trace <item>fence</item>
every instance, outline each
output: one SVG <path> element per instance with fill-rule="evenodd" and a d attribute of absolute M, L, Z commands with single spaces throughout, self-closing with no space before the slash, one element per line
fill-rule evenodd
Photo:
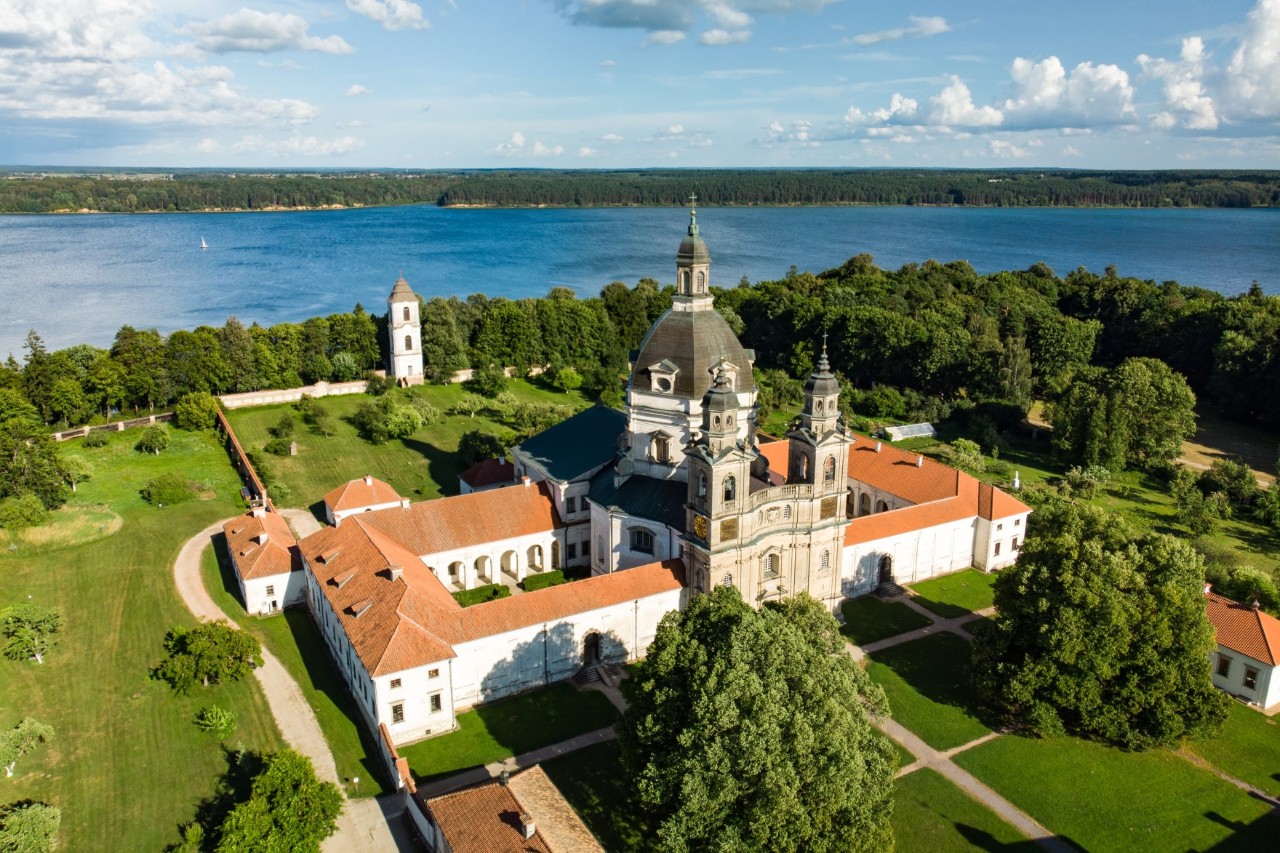
<path fill-rule="evenodd" d="M 306 395 L 316 398 L 364 393 L 367 387 L 367 380 L 332 383 L 322 381 L 312 385 L 289 389 L 278 389 L 221 395 L 219 399 L 226 409 L 235 409 L 243 407 L 296 402 Z"/>
<path fill-rule="evenodd" d="M 87 425 L 64 431 L 52 433 L 52 438 L 57 442 L 86 436 L 92 432 L 115 432 L 137 427 L 169 422 L 175 417 L 172 411 L 113 423 L 98 425 Z"/>
<path fill-rule="evenodd" d="M 244 481 L 251 499 L 261 499 L 267 501 L 268 511 L 275 511 L 270 504 L 266 489 L 239 441 L 224 413 L 220 409 L 217 413 L 217 427 L 223 436 L 225 446 L 232 462 Z"/>

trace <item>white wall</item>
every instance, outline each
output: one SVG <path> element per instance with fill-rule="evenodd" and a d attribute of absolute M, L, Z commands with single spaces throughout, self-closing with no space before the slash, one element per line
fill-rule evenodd
<path fill-rule="evenodd" d="M 368 511 L 375 511 L 400 507 L 406 507 L 410 504 L 407 498 L 368 506 L 336 511 L 326 503 L 325 507 L 327 519 L 331 525 L 337 526 L 347 517 Z"/>
<path fill-rule="evenodd" d="M 363 393 L 367 390 L 367 381 L 360 380 L 342 383 L 319 382 L 313 385 L 290 389 L 274 389 L 234 394 L 226 394 L 219 397 L 224 407 L 228 409 L 298 401 L 304 394 L 316 398 Z"/>
<path fill-rule="evenodd" d="M 503 554 L 514 552 L 515 580 L 523 580 L 528 574 L 535 573 L 529 565 L 529 547 L 537 545 L 542 547 L 542 572 L 552 567 L 552 547 L 557 538 L 557 530 L 547 530 L 493 542 L 481 543 L 463 548 L 419 556 L 423 562 L 447 588 L 453 591 L 460 589 L 470 589 L 489 583 L 500 582 Z M 475 562 L 481 557 L 487 557 L 489 561 L 489 578 L 480 578 Z M 462 566 L 457 577 L 449 575 L 449 565 L 455 562 L 461 562 Z M 560 548 L 561 560 L 564 554 L 562 541 Z"/>
<path fill-rule="evenodd" d="M 262 615 L 269 614 L 300 603 L 304 600 L 305 580 L 303 571 L 291 571 L 291 572 L 240 581 L 242 598 L 247 612 Z M 273 600 L 277 606 L 272 607 Z"/>
<path fill-rule="evenodd" d="M 908 584 L 969 567 L 974 564 L 975 524 L 980 519 L 968 518 L 866 543 L 858 543 L 844 548 L 841 587 L 846 597 L 869 593 L 878 585 L 881 559 L 886 555 L 892 558 L 893 576 L 897 583 Z"/>
<path fill-rule="evenodd" d="M 374 678 L 378 721 L 386 725 L 393 742 L 397 744 L 452 730 L 457 725 L 450 681 L 450 667 L 453 661 L 447 660 Z M 403 722 L 394 722 L 394 708 L 400 704 L 404 715 Z M 440 710 L 432 711 L 431 703 L 434 696 L 439 696 Z M 392 686 L 398 680 L 400 686 Z"/>
<path fill-rule="evenodd" d="M 1276 668 L 1255 659 L 1219 645 L 1215 653 L 1210 654 L 1214 685 L 1232 695 L 1238 696 L 1264 709 L 1280 703 L 1280 679 L 1277 675 Z M 1244 684 L 1247 667 L 1257 671 L 1255 686 L 1251 689 Z M 1230 662 L 1225 676 L 1219 674 L 1220 661 L 1225 658 Z"/>
<path fill-rule="evenodd" d="M 1013 564 L 1025 540 L 1028 513 L 992 521 L 981 518 L 977 519 L 973 564 L 987 571 L 992 571 Z"/>

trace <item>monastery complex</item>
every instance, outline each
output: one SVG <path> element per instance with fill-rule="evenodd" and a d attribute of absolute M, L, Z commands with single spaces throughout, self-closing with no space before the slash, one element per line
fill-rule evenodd
<path fill-rule="evenodd" d="M 782 438 L 758 433 L 752 351 L 744 348 L 712 304 L 710 255 L 693 215 L 677 254 L 677 290 L 671 309 L 656 321 L 633 356 L 625 411 L 592 407 L 463 474 L 461 495 L 413 503 L 371 476 L 338 486 L 323 499 L 329 526 L 295 544 L 285 525 L 265 506 L 226 524 L 228 543 L 249 611 L 262 613 L 305 600 L 372 731 L 383 725 L 397 745 L 455 729 L 456 714 L 472 705 L 570 678 L 585 667 L 642 658 L 663 616 L 716 585 L 733 586 L 751 606 L 805 592 L 837 611 L 843 598 L 870 593 L 882 584 L 908 583 L 973 566 L 990 572 L 1016 560 L 1030 509 L 1015 498 L 952 468 L 847 430 L 839 414 L 839 387 L 824 353 L 805 385 L 804 411 Z M 410 385 L 423 376 L 416 299 L 402 278 L 391 293 L 393 375 Z M 519 594 L 463 608 L 451 593 L 493 583 L 509 585 Z M 528 592 L 516 586 L 532 574 L 572 567 L 587 578 Z"/>

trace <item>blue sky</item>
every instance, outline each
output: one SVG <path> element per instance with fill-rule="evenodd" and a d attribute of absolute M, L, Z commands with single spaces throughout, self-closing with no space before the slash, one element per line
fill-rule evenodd
<path fill-rule="evenodd" d="M 210 167 L 465 167 L 994 166 L 1280 168 L 1280 0 L 1118 0 L 1047 4 L 1018 0 L 876 3 L 859 0 L 522 0 L 0 0 L 0 164 Z"/>

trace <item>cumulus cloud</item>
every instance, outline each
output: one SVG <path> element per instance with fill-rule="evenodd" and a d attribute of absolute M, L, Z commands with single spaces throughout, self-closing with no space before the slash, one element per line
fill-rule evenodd
<path fill-rule="evenodd" d="M 1184 127 L 1195 130 L 1212 130 L 1217 128 L 1220 121 L 1215 104 L 1206 87 L 1206 53 L 1203 41 L 1199 36 L 1183 39 L 1179 60 L 1154 59 L 1144 54 L 1137 57 L 1144 74 L 1161 81 L 1167 109 L 1152 116 L 1155 127 L 1163 129 L 1173 128 L 1180 120 Z"/>
<path fill-rule="evenodd" d="M 642 142 L 668 146 L 675 144 L 690 147 L 708 147 L 713 144 L 710 135 L 705 131 L 693 129 L 687 129 L 681 124 L 676 123 L 669 126 L 642 140 Z"/>
<path fill-rule="evenodd" d="M 948 85 L 931 99 L 930 124 L 949 127 L 988 127 L 1001 125 L 1004 117 L 1000 110 L 990 106 L 975 106 L 969 88 L 958 76 L 950 75 Z"/>
<path fill-rule="evenodd" d="M 1081 62 L 1068 74 L 1061 62 L 1055 55 L 1039 62 L 1017 57 L 1012 64 L 1010 74 L 1016 90 L 1015 96 L 1004 103 L 1006 125 L 1039 126 L 1092 126 L 1130 121 L 1136 114 L 1133 102 L 1134 92 L 1127 73 L 1116 65 Z"/>
<path fill-rule="evenodd" d="M 535 141 L 534 145 L 531 151 L 532 156 L 536 157 L 559 156 L 564 153 L 564 147 L 560 145 L 550 147 L 545 145 L 539 141 Z"/>
<path fill-rule="evenodd" d="M 601 140 L 608 143 L 620 143 L 625 140 L 621 135 L 610 133 L 602 136 Z"/>
<path fill-rule="evenodd" d="M 371 90 L 360 84 L 354 84 L 346 90 L 346 95 L 349 97 L 353 97 L 371 93 Z"/>
<path fill-rule="evenodd" d="M 885 41 L 896 40 L 908 37 L 921 38 L 949 32 L 951 28 L 944 18 L 935 16 L 931 17 L 915 16 L 909 16 L 910 26 L 852 36 L 848 41 L 854 44 L 865 46 Z"/>
<path fill-rule="evenodd" d="M 318 37 L 309 35 L 309 22 L 293 13 L 263 12 L 246 8 L 240 10 L 216 19 L 190 25 L 186 30 L 196 37 L 197 48 L 210 53 L 250 52 L 265 53 L 287 50 L 314 51 L 335 54 L 347 54 L 353 52 L 353 48 L 339 36 Z"/>
<path fill-rule="evenodd" d="M 1029 152 L 1022 148 L 1006 140 L 1000 139 L 990 139 L 988 142 L 988 149 L 990 154 L 995 157 L 1003 159 L 1021 159 L 1029 156 Z"/>
<path fill-rule="evenodd" d="M 393 31 L 412 29 L 425 30 L 431 25 L 423 16 L 421 7 L 410 0 L 346 0 L 346 6 L 349 10 L 381 24 L 385 29 Z"/>
<path fill-rule="evenodd" d="M 558 13 L 575 24 L 607 28 L 644 30 L 647 34 L 645 43 L 668 45 L 682 41 L 702 21 L 712 25 L 700 35 L 700 42 L 709 45 L 733 44 L 748 40 L 756 15 L 783 15 L 798 12 L 816 12 L 838 0 L 548 0 Z"/>
<path fill-rule="evenodd" d="M 677 43 L 685 39 L 686 36 L 684 32 L 679 30 L 657 30 L 649 33 L 645 40 L 645 44 L 651 44 L 668 45 Z"/>
<path fill-rule="evenodd" d="M 548 146 L 536 139 L 530 147 L 525 136 L 521 131 L 515 131 L 507 141 L 500 143 L 489 151 L 504 157 L 518 157 L 522 156 L 539 157 L 561 156 L 565 150 L 562 145 Z"/>
<path fill-rule="evenodd" d="M 345 136 L 335 139 L 324 140 L 316 137 L 295 132 L 291 136 L 280 139 L 269 139 L 263 135 L 255 134 L 247 135 L 232 147 L 238 152 L 263 152 L 273 156 L 292 155 L 311 157 L 331 156 L 347 154 L 361 146 L 363 141 L 353 136 Z"/>
<path fill-rule="evenodd" d="M 766 127 L 766 137 L 760 142 L 766 146 L 775 146 L 787 144 L 803 147 L 818 147 L 821 143 L 813 138 L 812 124 L 805 120 L 796 120 L 785 126 L 782 122 L 775 120 Z"/>
<path fill-rule="evenodd" d="M 1260 0 L 1247 17 L 1245 30 L 1226 69 L 1225 92 L 1234 112 L 1253 118 L 1273 119 L 1280 116 L 1280 42 L 1280 0 Z"/>
<path fill-rule="evenodd" d="M 585 158 L 593 157 L 598 153 L 597 149 L 586 146 L 581 146 L 578 151 L 578 156 Z"/>
<path fill-rule="evenodd" d="M 743 43 L 751 37 L 751 30 L 741 30 L 729 31 L 717 28 L 702 33 L 698 40 L 704 45 L 715 46 Z"/>

